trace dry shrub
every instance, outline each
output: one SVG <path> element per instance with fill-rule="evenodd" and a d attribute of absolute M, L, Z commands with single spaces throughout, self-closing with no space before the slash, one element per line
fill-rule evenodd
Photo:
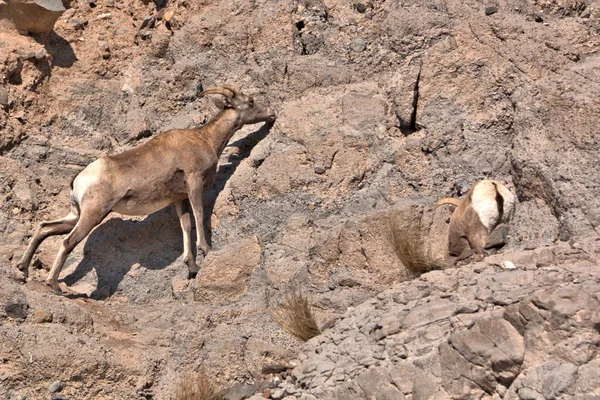
<path fill-rule="evenodd" d="M 175 394 L 175 400 L 222 400 L 223 396 L 219 394 L 209 378 L 203 371 L 201 371 L 195 374 L 190 373 L 186 374 L 181 378 Z"/>
<path fill-rule="evenodd" d="M 273 315 L 276 322 L 286 330 L 304 341 L 306 341 L 320 334 L 321 332 L 312 313 L 312 309 L 309 302 L 308 296 L 297 288 L 290 291 L 284 298 Z"/>
<path fill-rule="evenodd" d="M 407 227 L 403 227 L 397 215 L 391 219 L 389 233 L 389 239 L 397 257 L 408 270 L 418 275 L 441 267 L 439 261 L 435 259 L 431 252 L 425 244 L 423 229 L 420 224 L 412 224 Z"/>

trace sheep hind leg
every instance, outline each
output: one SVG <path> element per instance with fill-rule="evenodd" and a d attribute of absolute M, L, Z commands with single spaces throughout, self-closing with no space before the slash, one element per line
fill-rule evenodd
<path fill-rule="evenodd" d="M 473 261 L 478 262 L 483 260 L 486 254 L 484 251 L 486 243 L 488 236 L 488 232 L 485 227 L 481 226 L 481 228 L 468 238 L 471 247 L 474 253 L 473 257 Z"/>
<path fill-rule="evenodd" d="M 191 217 L 187 200 L 175 202 L 175 207 L 180 223 L 183 235 L 183 244 L 184 248 L 183 253 L 183 260 L 188 267 L 188 279 L 194 279 L 201 268 L 196 264 L 194 256 L 192 252 L 191 229 Z"/>
<path fill-rule="evenodd" d="M 46 238 L 56 235 L 69 233 L 75 226 L 79 218 L 79 217 L 73 210 L 65 217 L 57 220 L 49 221 L 44 221 L 40 223 L 27 248 L 21 259 L 16 266 L 19 272 L 23 274 L 23 279 L 27 279 L 29 266 L 37 249 Z"/>
<path fill-rule="evenodd" d="M 466 259 L 472 256 L 472 261 L 478 262 L 483 260 L 485 255 L 484 251 L 485 245 L 487 238 L 487 233 L 482 227 L 482 230 L 468 237 L 464 237 L 464 240 L 468 243 L 468 247 L 466 247 L 456 259 L 455 263 Z"/>
<path fill-rule="evenodd" d="M 464 260 L 472 256 L 475 252 L 471 247 L 469 240 L 466 236 L 461 236 L 452 241 L 450 248 L 452 249 L 450 256 L 451 262 L 454 266 L 455 265 Z"/>
<path fill-rule="evenodd" d="M 55 294 L 64 294 L 58 283 L 58 278 L 63 265 L 71 251 L 90 233 L 93 228 L 102 222 L 106 215 L 110 212 L 110 208 L 99 213 L 86 212 L 82 210 L 82 214 L 74 227 L 64 240 L 61 246 L 46 280 L 46 284 L 51 287 Z"/>

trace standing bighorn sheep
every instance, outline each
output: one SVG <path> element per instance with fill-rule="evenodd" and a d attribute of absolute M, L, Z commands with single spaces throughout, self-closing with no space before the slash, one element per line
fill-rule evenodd
<path fill-rule="evenodd" d="M 476 260 L 480 260 L 485 256 L 483 252 L 490 232 L 501 223 L 508 223 L 513 216 L 515 205 L 515 196 L 503 185 L 499 182 L 494 180 L 483 180 L 478 182 L 471 188 L 463 199 L 451 198 L 445 198 L 437 202 L 435 207 L 445 204 L 457 206 L 451 218 L 448 237 L 448 252 L 450 257 L 456 257 L 456 262 L 465 259 L 475 254 Z"/>
<path fill-rule="evenodd" d="M 183 258 L 188 267 L 190 277 L 194 277 L 199 270 L 191 249 L 191 217 L 187 206 L 189 201 L 195 218 L 198 254 L 206 255 L 210 249 L 204 233 L 202 192 L 212 186 L 219 157 L 234 133 L 244 125 L 262 122 L 274 123 L 275 115 L 268 107 L 255 103 L 252 97 L 244 94 L 233 86 L 224 85 L 220 88 L 207 89 L 200 95 L 217 94 L 224 96 L 225 107 L 213 120 L 199 128 L 166 131 L 144 144 L 119 154 L 102 157 L 89 165 L 73 179 L 71 184 L 70 213 L 62 219 L 41 222 L 17 267 L 27 278 L 28 268 L 34 254 L 41 242 L 49 236 L 68 233 L 57 255 L 46 282 L 56 292 L 60 292 L 58 281 L 59 274 L 68 255 L 80 241 L 112 211 L 127 215 L 146 215 L 157 211 L 171 204 L 175 205 L 183 233 Z"/>

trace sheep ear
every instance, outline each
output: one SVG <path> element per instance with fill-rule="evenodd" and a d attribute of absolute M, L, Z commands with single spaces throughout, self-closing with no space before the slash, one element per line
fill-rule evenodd
<path fill-rule="evenodd" d="M 213 101 L 216 106 L 220 109 L 222 110 L 225 109 L 226 105 L 224 99 L 222 98 L 215 98 Z"/>

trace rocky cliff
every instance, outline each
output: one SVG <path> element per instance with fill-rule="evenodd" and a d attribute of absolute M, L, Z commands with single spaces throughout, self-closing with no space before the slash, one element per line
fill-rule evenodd
<path fill-rule="evenodd" d="M 10 398 L 47 398 L 49 385 L 60 379 L 63 397 L 103 399 L 170 398 L 181 374 L 203 368 L 222 389 L 246 382 L 274 386 L 272 397 L 405 398 L 491 397 L 552 398 L 599 396 L 591 375 L 597 366 L 600 199 L 598 116 L 600 112 L 600 3 L 592 1 L 368 1 L 310 0 L 204 1 L 78 0 L 64 3 L 65 9 L 49 34 L 20 36 L 0 2 L 0 232 L 0 395 Z M 85 296 L 76 299 L 53 296 L 42 283 L 61 241 L 51 237 L 41 247 L 28 283 L 13 282 L 9 267 L 17 263 L 38 220 L 61 217 L 67 210 L 69 181 L 96 157 L 129 149 L 168 129 L 200 126 L 217 113 L 217 107 L 198 93 L 218 84 L 232 83 L 274 107 L 279 118 L 273 127 L 249 126 L 238 133 L 222 155 L 215 185 L 205 196 L 213 249 L 196 280 L 187 281 L 181 234 L 175 211 L 169 208 L 144 218 L 125 218 L 112 213 L 70 257 L 60 278 Z M 389 235 L 418 226 L 431 253 L 442 258 L 449 211 L 431 207 L 441 197 L 463 195 L 474 182 L 486 177 L 500 180 L 518 195 L 519 205 L 504 250 L 481 263 L 415 276 L 398 259 Z M 299 286 L 310 293 L 320 325 L 331 328 L 305 346 L 274 323 L 271 314 L 286 290 Z M 295 360 L 299 367 L 274 377 L 264 367 Z M 497 265 L 511 260 L 518 268 L 501 272 Z"/>

